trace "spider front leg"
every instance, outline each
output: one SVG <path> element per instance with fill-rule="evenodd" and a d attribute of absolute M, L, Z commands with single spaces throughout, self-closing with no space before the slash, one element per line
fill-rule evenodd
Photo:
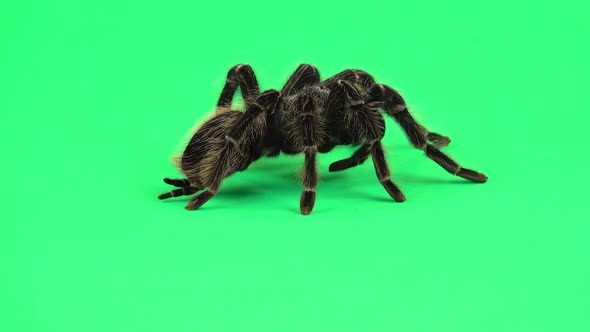
<path fill-rule="evenodd" d="M 256 77 L 251 67 L 246 64 L 240 64 L 231 68 L 227 74 L 226 83 L 218 100 L 216 112 L 218 113 L 225 108 L 230 108 L 232 100 L 239 85 L 246 109 L 250 106 L 251 100 L 260 94 L 259 87 Z"/>

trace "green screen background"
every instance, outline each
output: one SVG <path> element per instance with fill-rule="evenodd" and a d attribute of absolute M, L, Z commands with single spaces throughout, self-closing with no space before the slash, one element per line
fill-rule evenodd
<path fill-rule="evenodd" d="M 240 2 L 154 1 L 38 1 L 4 2 L 0 7 L 1 56 L 0 117 L 2 212 L 0 235 L 0 331 L 589 331 L 588 160 L 588 5 L 571 1 L 417 2 Z M 409 199 L 403 204 L 393 202 L 375 178 L 372 162 L 341 173 L 327 173 L 329 163 L 349 155 L 353 149 L 344 146 L 319 157 L 321 176 L 315 209 L 309 217 L 299 215 L 301 156 L 261 160 L 224 182 L 219 194 L 196 212 L 184 211 L 187 197 L 158 202 L 155 196 L 170 189 L 161 178 L 178 176 L 170 158 L 182 149 L 191 129 L 213 110 L 229 67 L 238 63 L 251 63 L 264 89 L 280 87 L 299 63 L 314 63 L 325 78 L 347 68 L 361 68 L 403 93 L 415 117 L 431 130 L 450 136 L 454 142 L 444 150 L 463 165 L 488 174 L 489 182 L 480 186 L 452 176 L 410 146 L 398 126 L 391 120 L 384 140 L 394 179 Z"/>

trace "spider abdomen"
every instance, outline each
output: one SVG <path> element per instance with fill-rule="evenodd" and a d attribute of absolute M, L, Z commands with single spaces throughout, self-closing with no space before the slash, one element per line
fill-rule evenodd
<path fill-rule="evenodd" d="M 231 163 L 235 168 L 233 172 L 228 172 L 228 175 L 236 171 L 246 168 L 252 160 L 252 156 L 256 154 L 247 138 L 243 141 L 238 142 L 229 136 L 231 130 L 242 116 L 243 112 L 231 110 L 216 115 L 204 123 L 193 136 L 184 151 L 179 164 L 180 170 L 191 182 L 199 184 L 200 187 L 206 187 L 211 183 L 215 172 L 215 167 L 224 156 L 228 144 L 238 144 L 234 150 L 238 152 L 231 155 Z"/>

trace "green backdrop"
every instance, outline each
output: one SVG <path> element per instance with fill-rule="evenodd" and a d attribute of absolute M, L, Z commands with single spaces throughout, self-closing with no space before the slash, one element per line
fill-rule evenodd
<path fill-rule="evenodd" d="M 588 35 L 588 6 L 572 1 L 427 2 L 423 1 L 343 2 L 153 1 L 4 1 L 0 6 L 0 114 L 2 217 L 0 233 L 0 331 L 584 331 L 590 330 L 588 171 Z M 384 140 L 394 179 L 409 199 L 403 204 L 393 202 L 375 178 L 372 162 L 341 173 L 327 173 L 328 164 L 353 152 L 346 146 L 319 157 L 321 176 L 315 209 L 309 217 L 299 215 L 301 156 L 262 160 L 224 182 L 220 193 L 198 211 L 185 211 L 186 197 L 159 202 L 155 196 L 170 189 L 161 178 L 178 176 L 170 158 L 182 149 L 191 129 L 213 110 L 229 67 L 238 63 L 251 63 L 264 89 L 279 88 L 299 63 L 315 64 L 324 78 L 347 68 L 362 68 L 402 92 L 416 118 L 429 128 L 454 139 L 445 151 L 463 165 L 488 174 L 488 184 L 474 184 L 452 176 L 410 146 L 399 127 L 391 120 Z"/>

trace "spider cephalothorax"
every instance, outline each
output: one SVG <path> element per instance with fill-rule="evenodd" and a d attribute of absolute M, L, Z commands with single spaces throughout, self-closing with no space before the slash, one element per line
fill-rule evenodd
<path fill-rule="evenodd" d="M 313 210 L 317 181 L 316 153 L 330 151 L 335 145 L 361 145 L 351 157 L 332 163 L 329 168 L 329 172 L 340 171 L 361 164 L 371 155 L 377 178 L 392 198 L 399 203 L 405 201 L 405 196 L 392 181 L 381 143 L 385 130 L 384 119 L 380 110 L 392 117 L 402 127 L 413 146 L 424 151 L 426 155 L 450 173 L 474 182 L 484 182 L 488 179 L 484 174 L 462 167 L 438 149 L 451 143 L 449 138 L 429 131 L 417 122 L 410 114 L 404 100 L 397 91 L 386 85 L 376 83 L 372 76 L 361 70 L 346 70 L 321 82 L 317 68 L 305 64 L 299 66 L 280 92 L 272 89 L 261 93 L 254 73 L 249 65 L 239 65 L 232 67 L 228 73 L 226 83 L 219 99 L 215 115 L 203 124 L 191 139 L 179 161 L 179 168 L 187 179 L 176 180 L 165 178 L 165 182 L 180 188 L 160 195 L 160 199 L 193 194 L 200 190 L 207 189 L 190 200 L 186 208 L 190 210 L 197 209 L 217 193 L 223 179 L 239 171 L 245 170 L 252 162 L 263 156 L 275 156 L 282 152 L 286 154 L 305 153 L 305 164 L 302 182 L 304 188 L 300 202 L 301 214 L 308 214 Z M 245 112 L 231 110 L 231 102 L 239 86 L 245 103 Z"/>

